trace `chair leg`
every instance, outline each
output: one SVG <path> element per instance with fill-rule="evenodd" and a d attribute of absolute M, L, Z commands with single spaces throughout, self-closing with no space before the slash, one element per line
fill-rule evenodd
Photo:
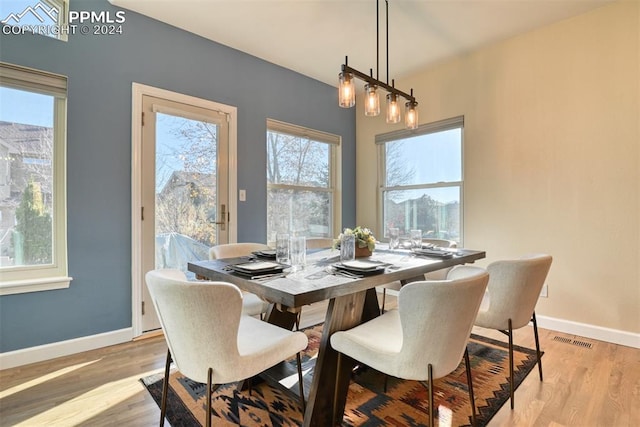
<path fill-rule="evenodd" d="M 206 423 L 206 427 L 211 427 L 212 421 L 211 401 L 213 392 L 212 387 L 212 376 L 213 370 L 211 367 L 208 370 L 207 385 L 207 394 L 206 398 L 207 398 L 206 406 L 207 414 Z"/>
<path fill-rule="evenodd" d="M 299 331 L 300 329 L 301 314 L 301 310 L 296 313 L 295 323 L 296 331 Z"/>
<path fill-rule="evenodd" d="M 535 312 L 534 310 L 532 317 L 533 326 L 534 330 L 534 334 L 536 346 L 536 350 L 537 360 L 539 372 L 540 381 L 543 381 L 543 375 L 541 361 L 541 354 L 539 340 L 537 324 L 536 315 L 535 317 Z"/>
<path fill-rule="evenodd" d="M 342 353 L 338 352 L 337 351 L 336 372 L 335 384 L 333 400 L 332 415 L 332 419 L 333 425 L 342 425 L 342 416 L 338 421 L 337 407 L 337 403 L 338 386 L 338 382 L 339 372 L 341 371 L 342 359 Z"/>
<path fill-rule="evenodd" d="M 163 427 L 166 413 L 166 404 L 168 392 L 168 388 L 170 367 L 172 360 L 171 354 L 170 350 L 167 350 L 167 354 L 165 368 L 162 393 L 161 406 L 160 427 Z"/>
<path fill-rule="evenodd" d="M 304 391 L 303 378 L 301 364 L 301 357 L 299 351 L 296 355 L 297 364 L 298 378 L 299 386 L 300 400 L 302 411 L 303 417 L 306 410 L 306 405 Z"/>
<path fill-rule="evenodd" d="M 386 289 L 387 288 L 383 287 L 383 293 L 381 306 L 380 313 L 381 315 L 384 314 L 385 310 L 386 294 Z"/>
<path fill-rule="evenodd" d="M 510 318 L 508 321 L 508 329 L 509 351 L 509 374 L 510 396 L 510 404 L 512 411 L 514 408 L 514 373 L 513 350 L 513 338 L 512 321 Z"/>
<path fill-rule="evenodd" d="M 429 403 L 428 401 L 429 411 L 429 427 L 434 427 L 434 420 L 435 416 L 434 412 L 433 391 L 433 367 L 430 363 L 428 366 L 428 395 Z"/>
<path fill-rule="evenodd" d="M 469 357 L 468 349 L 466 347 L 465 350 L 464 357 L 465 361 L 466 371 L 469 390 L 469 397 L 471 405 L 472 413 L 472 426 L 476 426 L 476 411 L 474 394 L 473 387 L 471 371 L 471 367 Z"/>

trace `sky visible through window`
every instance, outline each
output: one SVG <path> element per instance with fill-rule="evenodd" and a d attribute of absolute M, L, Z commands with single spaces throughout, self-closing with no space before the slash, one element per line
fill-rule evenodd
<path fill-rule="evenodd" d="M 409 184 L 417 184 L 462 181 L 461 140 L 461 129 L 453 129 L 451 130 L 407 138 L 397 141 L 403 144 L 398 160 L 406 169 L 415 171 L 415 175 Z M 459 200 L 460 195 L 457 188 L 443 188 L 438 191 L 438 200 L 444 203 Z M 404 192 L 406 199 L 417 197 L 414 191 Z M 424 192 L 419 189 L 419 193 Z M 403 200 L 395 200 L 399 202 Z"/>
<path fill-rule="evenodd" d="M 53 98 L 52 96 L 23 91 L 4 87 L 0 87 L 0 121 L 19 123 L 53 128 Z M 49 102 L 46 102 L 48 97 Z"/>

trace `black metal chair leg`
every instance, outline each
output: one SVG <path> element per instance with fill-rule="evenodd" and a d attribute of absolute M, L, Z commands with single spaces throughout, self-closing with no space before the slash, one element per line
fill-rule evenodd
<path fill-rule="evenodd" d="M 514 373 L 513 350 L 513 338 L 512 321 L 510 318 L 508 321 L 508 329 L 509 351 L 509 373 L 510 395 L 510 404 L 512 411 L 514 408 Z"/>
<path fill-rule="evenodd" d="M 467 377 L 469 392 L 469 397 L 471 405 L 472 413 L 472 426 L 476 426 L 476 411 L 474 394 L 473 387 L 471 371 L 471 367 L 469 357 L 468 349 L 465 347 L 464 360 L 465 358 L 466 372 Z"/>
<path fill-rule="evenodd" d="M 167 354 L 165 368 L 162 393 L 161 406 L 160 427 L 163 427 L 166 413 L 166 404 L 168 392 L 168 388 L 170 367 L 172 360 L 171 354 L 170 350 L 167 350 Z"/>
<path fill-rule="evenodd" d="M 383 287 L 383 293 L 381 306 L 380 313 L 381 315 L 384 314 L 385 309 L 386 293 L 386 288 Z"/>
<path fill-rule="evenodd" d="M 212 421 L 211 401 L 213 392 L 212 385 L 212 377 L 213 369 L 208 367 L 207 388 L 207 399 L 206 406 L 207 414 L 206 423 L 206 427 L 211 427 Z"/>
<path fill-rule="evenodd" d="M 536 346 L 536 351 L 538 367 L 539 373 L 540 381 L 543 381 L 543 375 L 541 361 L 541 354 L 539 340 L 539 339 L 536 316 L 535 317 L 535 312 L 533 312 L 532 319 L 533 326 L 534 330 L 534 334 Z"/>
<path fill-rule="evenodd" d="M 435 415 L 434 413 L 433 390 L 433 367 L 430 363 L 428 366 L 428 391 L 429 397 L 428 395 L 429 403 L 428 402 L 429 410 L 429 427 L 434 427 L 434 419 Z"/>
<path fill-rule="evenodd" d="M 306 405 L 304 391 L 303 378 L 301 364 L 301 359 L 299 351 L 296 355 L 298 375 L 299 387 L 301 407 L 303 416 L 306 411 Z"/>
<path fill-rule="evenodd" d="M 342 414 L 338 420 L 337 402 L 338 398 L 337 393 L 338 395 L 338 382 L 339 374 L 341 370 L 342 362 L 342 353 L 338 352 L 337 351 L 336 371 L 336 375 L 334 393 L 333 400 L 332 415 L 333 425 L 342 425 Z"/>

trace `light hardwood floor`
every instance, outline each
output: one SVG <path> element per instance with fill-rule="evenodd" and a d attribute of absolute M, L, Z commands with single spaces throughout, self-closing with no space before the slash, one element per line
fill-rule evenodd
<path fill-rule="evenodd" d="M 162 371 L 166 354 L 166 345 L 162 335 L 26 366 L 0 371 L 0 426 L 156 426 L 159 420 L 159 409 L 139 380 L 143 376 Z M 640 350 L 564 334 L 542 329 L 540 339 L 545 354 L 543 358 L 544 381 L 540 382 L 535 369 L 525 380 L 515 393 L 515 410 L 511 411 L 507 403 L 492 420 L 489 426 L 640 426 Z M 316 304 L 303 309 L 302 327 L 323 321 L 325 304 Z M 531 327 L 515 331 L 515 344 L 533 348 L 534 342 Z M 473 332 L 503 340 L 501 333 L 476 328 Z"/>

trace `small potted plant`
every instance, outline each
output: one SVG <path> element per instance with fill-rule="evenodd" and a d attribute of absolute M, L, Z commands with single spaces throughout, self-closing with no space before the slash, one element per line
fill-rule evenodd
<path fill-rule="evenodd" d="M 354 235 L 356 244 L 355 251 L 355 257 L 364 257 L 371 256 L 374 249 L 376 241 L 375 237 L 370 229 L 365 227 L 357 226 L 353 229 L 346 227 L 334 242 L 334 247 L 339 247 L 341 239 L 343 235 Z"/>

